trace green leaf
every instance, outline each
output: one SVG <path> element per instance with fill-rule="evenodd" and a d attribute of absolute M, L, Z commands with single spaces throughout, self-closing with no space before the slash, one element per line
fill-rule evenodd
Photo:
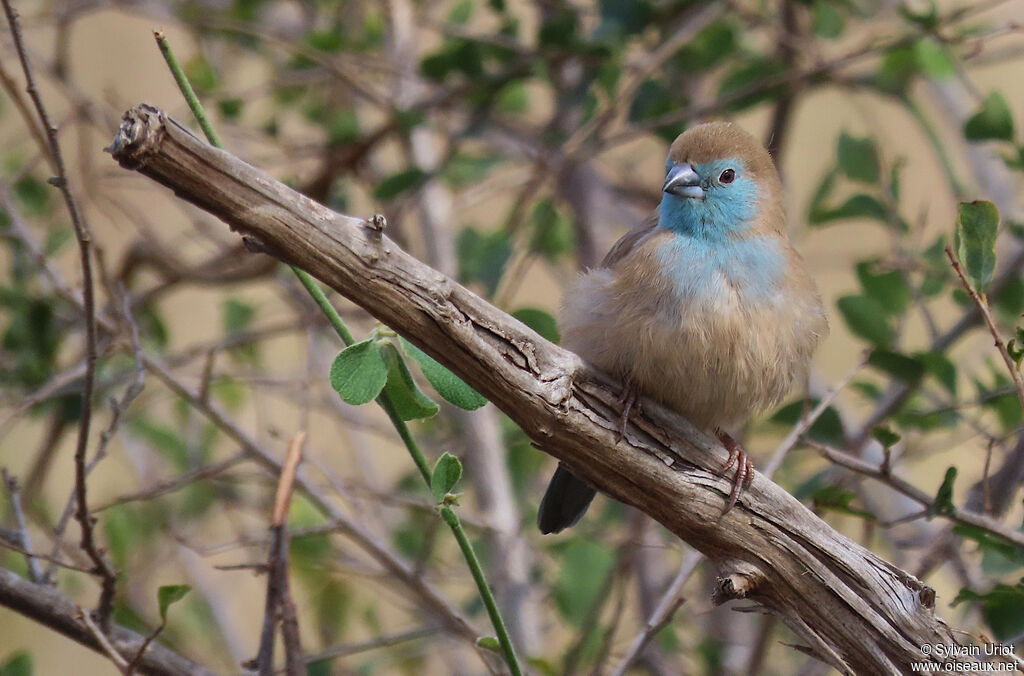
<path fill-rule="evenodd" d="M 574 538 L 565 547 L 562 553 L 558 576 L 553 589 L 556 603 L 564 619 L 576 627 L 582 626 L 587 618 L 604 580 L 614 565 L 614 555 L 607 547 L 592 539 Z"/>
<path fill-rule="evenodd" d="M 360 130 L 359 120 L 354 110 L 350 109 L 344 109 L 336 112 L 332 115 L 326 125 L 327 130 L 328 142 L 332 145 L 342 145 L 354 142 L 359 138 Z"/>
<path fill-rule="evenodd" d="M 373 192 L 374 198 L 383 201 L 391 200 L 400 194 L 413 188 L 420 184 L 425 177 L 425 173 L 419 169 L 413 168 L 395 173 L 382 180 L 376 187 Z"/>
<path fill-rule="evenodd" d="M 838 164 L 843 171 L 850 179 L 867 183 L 878 183 L 880 175 L 880 164 L 875 144 L 872 138 L 859 138 L 848 135 L 844 132 L 840 135 L 838 143 Z"/>
<path fill-rule="evenodd" d="M 0 665 L 0 676 L 33 676 L 34 672 L 34 662 L 31 654 L 25 651 L 20 651 L 15 653 L 2 665 Z"/>
<path fill-rule="evenodd" d="M 887 348 L 892 342 L 894 338 L 894 331 L 884 307 L 875 299 L 867 296 L 859 295 L 849 295 L 840 298 L 837 302 L 837 306 L 852 333 L 881 348 Z"/>
<path fill-rule="evenodd" d="M 512 251 L 508 230 L 503 229 L 485 234 L 473 227 L 466 227 L 460 231 L 457 237 L 457 245 L 460 282 L 483 282 L 488 296 L 495 292 Z"/>
<path fill-rule="evenodd" d="M 833 511 L 863 518 L 874 521 L 877 517 L 869 512 L 855 509 L 850 506 L 851 502 L 857 497 L 855 493 L 837 485 L 829 485 L 819 489 L 812 494 L 811 499 L 816 509 Z"/>
<path fill-rule="evenodd" d="M 834 407 L 828 406 L 815 421 L 808 431 L 807 436 L 814 441 L 834 446 L 842 446 L 845 442 L 845 436 L 842 421 Z M 791 426 L 796 424 L 804 413 L 817 405 L 818 400 L 797 400 L 782 407 L 771 417 L 770 422 Z"/>
<path fill-rule="evenodd" d="M 743 92 L 749 92 L 728 104 L 728 110 L 736 111 L 749 107 L 762 101 L 778 97 L 784 90 L 784 84 L 767 87 L 760 86 L 764 82 L 780 75 L 785 71 L 785 67 L 775 59 L 757 57 L 746 62 L 739 62 L 728 70 L 721 80 L 718 93 L 718 99 L 729 99 Z M 673 93 L 671 101 L 677 101 L 678 94 Z"/>
<path fill-rule="evenodd" d="M 864 261 L 856 264 L 856 272 L 861 285 L 866 295 L 875 299 L 892 314 L 899 315 L 905 311 L 909 304 L 911 297 L 910 287 L 903 272 L 899 270 L 879 271 L 877 261 Z"/>
<path fill-rule="evenodd" d="M 904 382 L 913 384 L 920 380 L 924 375 L 926 371 L 925 365 L 916 359 L 899 353 L 878 349 L 874 349 L 869 357 L 868 364 Z"/>
<path fill-rule="evenodd" d="M 451 158 L 444 170 L 444 179 L 453 186 L 458 187 L 480 183 L 489 175 L 492 170 L 502 162 L 502 158 L 495 155 L 475 155 L 460 153 Z"/>
<path fill-rule="evenodd" d="M 525 307 L 527 308 L 521 308 L 511 313 L 512 316 L 522 322 L 535 331 L 547 340 L 556 344 L 560 342 L 560 334 L 555 318 L 549 313 L 537 308 Z"/>
<path fill-rule="evenodd" d="M 954 484 L 958 471 L 954 465 L 947 469 L 942 483 L 937 492 L 936 497 L 928 511 L 928 516 L 942 515 L 951 516 L 957 511 L 953 503 L 953 490 Z"/>
<path fill-rule="evenodd" d="M 819 0 L 813 4 L 812 13 L 812 27 L 815 34 L 821 38 L 830 39 L 838 37 L 842 34 L 844 27 L 844 21 L 843 17 L 840 13 L 831 3 L 824 0 Z"/>
<path fill-rule="evenodd" d="M 880 442 L 886 449 L 890 448 L 901 440 L 901 436 L 885 426 L 879 426 L 872 429 L 871 436 L 876 440 Z"/>
<path fill-rule="evenodd" d="M 954 606 L 965 601 L 977 601 L 981 603 L 983 617 L 997 640 L 1005 641 L 1017 636 L 1024 630 L 1024 578 L 1014 585 L 996 584 L 989 592 L 981 594 L 967 588 L 961 589 L 957 596 L 952 602 Z"/>
<path fill-rule="evenodd" d="M 485 636 L 483 637 L 479 637 L 476 641 L 476 645 L 482 648 L 501 655 L 501 647 L 497 638 L 492 636 Z"/>
<path fill-rule="evenodd" d="M 956 70 L 944 47 L 932 37 L 926 37 L 917 41 L 914 45 L 914 55 L 921 70 L 925 75 L 937 79 L 948 79 L 956 75 Z"/>
<path fill-rule="evenodd" d="M 932 376 L 951 394 L 955 397 L 957 393 L 957 370 L 955 365 L 945 354 L 938 352 L 923 352 L 914 354 L 914 357 L 924 365 L 928 374 Z"/>
<path fill-rule="evenodd" d="M 229 98 L 222 98 L 217 101 L 218 110 L 225 119 L 234 121 L 238 119 L 242 111 L 244 104 L 243 99 L 233 97 Z"/>
<path fill-rule="evenodd" d="M 450 453 L 446 452 L 438 460 L 433 469 L 431 477 L 431 489 L 436 499 L 440 502 L 450 493 L 463 474 L 463 468 L 458 458 Z"/>
<path fill-rule="evenodd" d="M 36 216 L 45 215 L 51 204 L 50 198 L 53 191 L 47 184 L 31 174 L 26 174 L 14 184 L 14 193 L 31 215 Z"/>
<path fill-rule="evenodd" d="M 187 585 L 168 585 L 159 587 L 158 592 L 158 602 L 160 615 L 163 622 L 166 622 L 168 607 L 174 603 L 180 600 L 191 591 L 191 586 Z"/>
<path fill-rule="evenodd" d="M 345 402 L 354 405 L 360 405 L 375 399 L 384 387 L 388 377 L 388 367 L 381 352 L 381 348 L 375 339 L 371 338 L 351 345 L 338 354 L 331 367 L 329 377 L 332 388 L 338 393 Z"/>
<path fill-rule="evenodd" d="M 530 99 L 525 84 L 521 81 L 513 81 L 502 88 L 496 97 L 499 109 L 505 113 L 519 114 L 527 112 L 529 108 Z"/>
<path fill-rule="evenodd" d="M 854 195 L 837 208 L 828 208 L 821 206 L 811 212 L 809 219 L 810 225 L 820 225 L 839 220 L 858 218 L 867 218 L 877 220 L 884 223 L 888 222 L 889 213 L 885 206 L 876 198 L 868 194 L 860 193 Z"/>
<path fill-rule="evenodd" d="M 481 407 L 487 403 L 487 399 L 444 366 L 414 345 L 403 338 L 400 340 L 404 350 L 419 364 L 424 375 L 440 396 L 455 406 L 467 410 L 474 410 Z"/>
<path fill-rule="evenodd" d="M 550 261 L 555 261 L 559 256 L 571 252 L 575 247 L 575 234 L 568 220 L 562 217 L 551 198 L 542 198 L 535 206 L 532 213 L 532 218 L 534 227 L 531 237 L 529 246 L 530 250 L 541 254 Z"/>
<path fill-rule="evenodd" d="M 973 540 L 987 554 L 995 554 L 1018 566 L 1024 565 L 1024 548 L 1005 541 L 999 536 L 979 527 L 962 524 L 956 524 L 953 529 L 954 534 Z"/>
<path fill-rule="evenodd" d="M 991 282 L 995 267 L 996 260 L 995 243 L 999 220 L 998 210 L 993 203 L 985 201 L 977 201 L 969 203 L 959 203 L 959 215 L 956 228 L 956 240 L 957 256 L 964 267 L 964 271 L 973 288 L 980 293 L 984 293 Z"/>
<path fill-rule="evenodd" d="M 979 110 L 966 121 L 964 128 L 964 137 L 970 141 L 979 141 L 994 140 L 1013 141 L 1014 127 L 1012 112 L 1004 97 L 999 92 L 990 92 Z"/>
<path fill-rule="evenodd" d="M 907 45 L 899 45 L 888 50 L 883 57 L 876 79 L 876 83 L 881 90 L 892 93 L 903 93 L 908 87 L 912 78 L 918 73 L 919 67 L 914 48 Z"/>
<path fill-rule="evenodd" d="M 463 2 L 458 3 L 451 11 L 448 18 L 448 23 L 461 25 L 467 23 L 471 17 L 473 12 L 474 4 L 471 0 L 463 0 Z"/>
<path fill-rule="evenodd" d="M 630 105 L 628 116 L 631 122 L 638 123 L 651 118 L 657 117 L 674 109 L 674 96 L 660 80 L 650 79 L 643 82 L 637 90 Z"/>
<path fill-rule="evenodd" d="M 387 379 L 383 390 L 389 397 L 399 417 L 404 421 L 431 417 L 437 413 L 439 406 L 423 393 L 415 382 L 409 370 L 396 347 L 388 341 L 380 344 L 380 351 L 387 365 Z"/>
<path fill-rule="evenodd" d="M 1024 359 L 1024 328 L 1018 325 L 1015 329 L 1015 337 L 1008 342 L 1006 346 L 1008 354 L 1015 363 L 1018 369 L 1021 369 L 1021 364 Z"/>
<path fill-rule="evenodd" d="M 1008 323 L 1015 322 L 1024 311 L 1024 280 L 1016 275 L 1007 282 L 994 298 L 994 304 L 1002 319 Z"/>
<path fill-rule="evenodd" d="M 218 76 L 214 67 L 210 61 L 201 56 L 197 56 L 184 63 L 184 72 L 190 83 L 197 93 L 201 95 L 208 94 L 214 90 L 218 85 Z"/>
<path fill-rule="evenodd" d="M 222 306 L 223 324 L 225 332 L 230 334 L 239 333 L 246 330 L 250 325 L 255 315 L 255 310 L 253 306 L 249 304 L 233 298 L 229 298 L 224 301 Z"/>

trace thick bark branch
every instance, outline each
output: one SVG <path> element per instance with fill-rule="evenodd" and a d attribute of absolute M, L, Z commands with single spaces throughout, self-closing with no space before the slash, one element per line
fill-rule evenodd
<path fill-rule="evenodd" d="M 911 672 L 910 662 L 926 660 L 920 645 L 956 643 L 951 630 L 934 613 L 934 591 L 835 531 L 777 485 L 757 474 L 736 508 L 720 519 L 731 485 L 718 474 L 728 458 L 721 447 L 679 417 L 645 401 L 645 416 L 630 426 L 624 439 L 616 444 L 617 413 L 613 391 L 575 355 L 556 346 L 447 277 L 408 255 L 366 221 L 336 214 L 223 151 L 208 146 L 156 108 L 144 105 L 128 111 L 111 151 L 121 165 L 139 171 L 228 223 L 259 249 L 306 270 L 414 342 L 470 383 L 518 423 L 542 450 L 565 462 L 575 474 L 604 492 L 647 513 L 714 561 L 722 571 L 716 601 L 745 598 L 781 619 L 809 644 L 806 650 L 845 673 L 895 674 Z"/>
<path fill-rule="evenodd" d="M 81 609 L 53 586 L 33 583 L 0 566 L 0 604 L 58 632 L 102 654 L 104 651 L 95 635 L 80 617 L 80 613 L 90 611 Z M 136 664 L 137 671 L 156 676 L 215 676 L 213 672 L 155 642 L 150 644 Z M 113 623 L 107 635 L 110 643 L 127 662 L 131 662 L 145 642 L 145 637 Z"/>

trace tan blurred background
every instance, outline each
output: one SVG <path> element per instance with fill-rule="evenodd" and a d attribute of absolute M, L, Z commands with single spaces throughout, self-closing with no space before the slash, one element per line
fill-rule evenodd
<path fill-rule="evenodd" d="M 183 121 L 190 117 L 153 41 L 152 30 L 163 29 L 183 60 L 188 60 L 196 46 L 190 32 L 162 13 L 158 3 L 142 3 L 133 8 L 111 6 L 76 17 L 67 36 L 68 61 L 78 96 L 91 102 L 94 124 L 81 124 L 61 138 L 76 192 L 89 200 L 87 215 L 108 266 L 115 267 L 138 237 L 151 237 L 184 258 L 200 259 L 212 250 L 209 240 L 232 241 L 226 228 L 140 177 L 119 169 L 101 149 L 111 141 L 120 112 L 143 101 L 162 106 Z M 863 342 L 850 336 L 834 307 L 835 299 L 856 289 L 853 262 L 874 255 L 885 256 L 894 243 L 882 227 L 855 220 L 819 228 L 806 227 L 807 206 L 821 176 L 835 163 L 835 141 L 840 132 L 877 138 L 884 167 L 903 162 L 903 214 L 913 223 L 926 224 L 919 236 L 922 243 L 953 229 L 957 203 L 939 167 L 933 148 L 906 110 L 871 93 L 823 87 L 800 98 L 781 161 L 793 234 L 829 307 L 832 333 L 815 358 L 815 381 L 828 386 L 842 377 L 860 358 Z M 978 104 L 976 92 L 999 91 L 1007 99 L 1019 129 L 1024 123 L 1024 50 L 1018 33 L 995 40 L 991 48 L 1016 48 L 1016 55 L 992 66 L 967 61 L 974 93 L 955 80 L 916 82 L 912 95 L 924 107 L 954 159 L 955 170 L 967 188 L 966 199 L 994 199 L 1004 214 L 1024 218 L 1019 201 L 1020 175 L 1001 171 L 992 146 L 966 147 L 959 127 Z M 282 449 L 292 430 L 308 423 L 310 461 L 344 477 L 355 462 L 382 476 L 381 485 L 409 470 L 407 457 L 387 433 L 383 416 L 368 408 L 349 411 L 349 419 L 368 419 L 371 426 L 357 429 L 320 408 L 307 423 L 295 403 L 296 387 L 263 389 L 259 379 L 247 383 L 240 377 L 247 398 L 234 417 L 269 447 Z M 259 554 L 233 552 L 205 557 L 179 548 L 145 578 L 131 580 L 140 598 L 151 599 L 156 585 L 181 583 L 183 575 L 233 618 L 261 617 L 264 582 L 250 574 L 214 570 L 212 565 L 238 563 Z M 114 672 L 107 660 L 9 611 L 0 608 L 0 661 L 13 649 L 26 648 L 34 655 L 37 674 L 104 674 Z M 161 300 L 174 351 L 217 340 L 222 334 L 221 306 L 225 289 L 188 285 Z M 980 476 L 981 463 L 963 461 L 985 449 L 967 430 L 952 430 L 943 446 L 904 468 L 918 486 L 932 493 L 950 463 L 961 466 L 961 491 Z M 279 155 L 244 128 L 257 124 L 266 101 L 256 96 L 239 125 L 221 128 L 228 149 L 281 178 L 299 182 L 310 173 L 311 163 Z M 480 187 L 456 196 L 452 212 L 456 223 L 492 224 L 505 209 L 522 175 L 515 170 L 494 172 Z M 656 188 L 662 179 L 665 145 L 648 139 L 619 146 L 598 159 L 600 172 L 632 174 L 635 183 Z M 560 289 L 574 272 L 570 264 L 554 266 L 533 262 L 524 281 L 505 302 L 508 308 L 534 306 L 556 312 Z M 121 434 L 92 479 L 90 502 L 98 505 L 133 489 L 123 482 L 141 471 Z M 257 326 L 273 326 L 293 318 L 290 299 L 272 279 L 228 288 L 229 295 L 258 307 Z M 263 378 L 285 380 L 317 366 L 307 363 L 307 340 L 299 334 L 265 342 Z M 14 425 L 0 441 L 0 463 L 16 474 L 24 473 L 44 430 L 27 419 Z M 19 2 L 32 54 L 42 64 L 52 57 L 55 32 L 32 2 Z M 0 145 L 8 153 L 31 157 L 36 151 L 10 101 L 1 96 Z M 45 487 L 54 504 L 62 504 L 71 483 L 70 461 L 75 435 L 69 433 L 57 450 L 60 460 Z M 212 667 L 224 669 L 256 651 L 257 626 L 250 622 Z M 994 358 L 989 340 L 978 334 L 954 348 L 953 359 L 965 366 Z M 237 70 L 229 86 L 240 98 L 259 92 L 266 73 L 255 63 Z M 72 108 L 67 88 L 57 88 L 44 76 L 43 93 L 57 121 L 67 120 Z M 977 20 L 995 24 L 1024 20 L 1024 1 L 1002 2 Z M 942 574 L 928 581 L 939 589 L 938 614 L 954 619 L 960 614 L 948 606 L 958 587 Z M 750 132 L 762 138 L 770 121 L 767 103 L 735 118 Z M 62 251 L 58 264 L 69 280 L 78 281 L 77 251 L 71 245 Z M 362 217 L 379 210 L 369 195 L 355 192 L 349 203 L 349 212 Z M 167 390 L 150 381 L 142 398 L 158 408 L 173 405 Z M 871 409 L 857 395 L 845 392 L 838 401 L 852 417 Z M 920 317 L 911 312 L 906 342 L 924 344 L 927 336 Z M 785 431 L 768 427 L 753 455 L 758 462 Z M 313 132 L 294 119 L 281 128 L 299 147 Z M 870 36 L 853 31 L 827 49 L 838 55 Z M 94 595 L 93 583 L 61 576 L 86 604 Z M 8 72 L 17 72 L 5 26 L 0 41 L 0 58 Z M 229 530 L 195 537 L 211 547 L 232 537 Z M 948 327 L 960 310 L 949 302 L 946 313 L 934 316 L 941 329 Z M 203 361 L 198 359 L 181 372 L 184 380 L 196 384 Z M 357 335 L 365 335 L 374 323 L 350 312 Z M 877 61 L 869 59 L 843 73 L 869 73 Z M 861 526 L 856 520 L 832 519 L 858 536 Z M 386 163 L 397 150 L 391 146 L 378 161 Z M 421 242 L 410 239 L 415 254 L 424 255 Z M 154 602 L 142 600 L 152 610 L 147 620 L 156 621 Z M 1020 506 L 1008 522 L 1019 522 Z M 959 4 L 942 2 L 943 11 Z M 145 221 L 145 234 L 135 226 Z"/>

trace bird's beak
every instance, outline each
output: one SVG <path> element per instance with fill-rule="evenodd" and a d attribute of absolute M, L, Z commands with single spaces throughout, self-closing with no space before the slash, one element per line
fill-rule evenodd
<path fill-rule="evenodd" d="M 689 163 L 684 162 L 674 164 L 667 176 L 663 186 L 663 192 L 686 198 L 704 199 L 705 193 L 700 184 L 700 177 Z"/>

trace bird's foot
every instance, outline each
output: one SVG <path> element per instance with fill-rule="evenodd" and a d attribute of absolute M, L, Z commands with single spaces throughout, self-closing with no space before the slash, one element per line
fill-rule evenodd
<path fill-rule="evenodd" d="M 638 414 L 642 413 L 642 406 L 640 398 L 640 389 L 631 381 L 627 380 L 618 398 L 618 402 L 623 406 L 616 438 L 616 444 L 623 439 L 631 416 L 634 412 Z"/>
<path fill-rule="evenodd" d="M 736 505 L 739 498 L 750 485 L 753 477 L 754 469 L 749 457 L 741 444 L 728 434 L 719 430 L 716 434 L 721 443 L 730 453 L 728 461 L 720 474 L 724 476 L 736 464 L 736 470 L 732 480 L 732 487 L 727 504 L 721 516 L 725 515 Z"/>

